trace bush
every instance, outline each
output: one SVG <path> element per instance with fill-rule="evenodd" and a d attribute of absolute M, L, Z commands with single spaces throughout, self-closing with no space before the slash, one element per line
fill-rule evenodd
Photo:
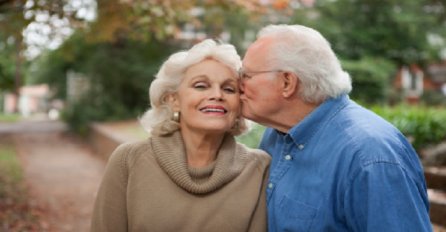
<path fill-rule="evenodd" d="M 446 139 L 446 108 L 437 108 L 421 106 L 414 106 L 400 105 L 395 107 L 379 106 L 370 107 L 373 111 L 387 120 L 400 130 L 409 139 L 416 150 L 419 150 L 430 145 L 437 144 Z"/>
<path fill-rule="evenodd" d="M 429 90 L 425 90 L 422 95 L 420 101 L 421 99 L 421 102 L 427 105 L 438 106 L 446 106 L 446 96 L 440 91 Z"/>
<path fill-rule="evenodd" d="M 437 144 L 446 139 L 446 108 L 436 108 L 421 106 L 415 106 L 399 105 L 395 107 L 374 105 L 370 109 L 391 123 L 396 127 L 409 139 L 416 150 L 419 150 L 431 145 Z M 238 141 L 252 148 L 257 148 L 264 131 L 266 128 L 254 122 L 252 128 L 248 133 L 237 137 L 237 141 Z"/>
<path fill-rule="evenodd" d="M 371 104 L 376 103 L 383 103 L 388 101 L 391 82 L 390 82 L 396 69 L 394 65 L 389 61 L 379 58 L 375 58 L 367 57 L 369 58 L 364 58 L 358 61 L 344 60 L 342 64 L 344 68 L 350 75 L 352 79 L 353 89 L 350 95 L 352 99 Z"/>
<path fill-rule="evenodd" d="M 237 141 L 244 144 L 249 147 L 254 148 L 258 148 L 259 144 L 263 134 L 265 127 L 259 124 L 252 122 L 251 130 L 250 130 L 246 133 L 237 137 Z"/>

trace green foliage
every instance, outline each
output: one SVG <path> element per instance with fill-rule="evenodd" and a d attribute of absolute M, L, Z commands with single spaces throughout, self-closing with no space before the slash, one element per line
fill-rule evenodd
<path fill-rule="evenodd" d="M 254 148 L 258 148 L 259 144 L 265 130 L 265 127 L 259 124 L 252 122 L 252 125 L 250 130 L 246 133 L 237 137 L 237 141 L 244 144 L 249 147 Z"/>
<path fill-rule="evenodd" d="M 18 185 L 22 180 L 22 171 L 18 159 L 17 159 L 15 151 L 12 146 L 5 145 L 0 143 L 0 181 L 3 184 L 0 184 L 0 198 L 5 196 L 10 190 L 9 187 L 11 185 Z"/>
<path fill-rule="evenodd" d="M 48 83 L 52 90 L 53 94 L 52 98 L 65 99 L 66 97 L 66 73 L 69 69 L 72 64 L 62 56 L 61 51 L 58 50 L 44 54 L 32 63 L 29 72 L 28 77 L 30 84 L 35 84 Z"/>
<path fill-rule="evenodd" d="M 413 144 L 414 148 L 418 150 L 429 145 L 436 144 L 446 139 L 446 108 L 437 108 L 418 106 L 420 107 L 404 105 L 400 105 L 396 107 L 380 106 L 371 107 L 372 112 L 373 111 L 387 120 L 399 129 Z"/>
<path fill-rule="evenodd" d="M 408 0 L 403 1 L 399 0 L 378 1 L 368 0 L 361 1 L 341 0 L 334 1 L 330 0 L 317 0 L 315 8 L 309 9 L 305 8 L 298 10 L 291 22 L 308 25 L 317 29 L 330 41 L 335 51 L 344 59 L 359 59 L 364 56 L 381 57 L 394 61 L 398 64 L 405 63 L 415 63 L 424 62 L 429 59 L 439 59 L 438 46 L 428 42 L 428 34 L 433 34 L 445 37 L 444 19 L 441 12 L 432 9 L 438 9 L 434 1 Z"/>
<path fill-rule="evenodd" d="M 268 11 L 258 14 L 247 7 L 251 1 L 237 1 L 233 2 L 217 1 L 162 1 L 158 2 L 101 0 L 98 4 L 98 19 L 83 32 L 78 31 L 65 42 L 59 49 L 49 52 L 33 65 L 29 77 L 35 77 L 34 83 L 49 82 L 56 97 L 64 99 L 66 95 L 66 73 L 70 70 L 83 74 L 89 79 L 91 86 L 90 91 L 78 102 L 68 106 L 64 115 L 73 126 L 80 129 L 90 121 L 120 119 L 137 116 L 148 106 L 147 89 L 155 73 L 162 61 L 178 47 L 168 40 L 186 24 L 193 27 L 194 32 L 204 32 L 211 36 L 219 36 L 222 31 L 231 31 L 230 41 L 240 49 L 246 46 L 247 29 L 256 31 L 260 25 L 254 19 L 269 15 Z M 315 8 L 299 8 L 294 13 L 287 23 L 298 23 L 313 27 L 326 36 L 339 56 L 344 59 L 343 65 L 351 74 L 354 87 L 351 97 L 366 103 L 380 103 L 388 99 L 391 93 L 389 86 L 395 68 L 393 64 L 417 62 L 423 62 L 434 57 L 432 52 L 440 49 L 427 41 L 427 33 L 445 37 L 446 32 L 442 23 L 446 19 L 434 9 L 445 9 L 432 4 L 445 5 L 436 1 L 409 0 L 405 1 L 395 0 L 384 1 L 318 0 Z M 196 17 L 188 13 L 197 6 L 203 8 L 204 12 Z M 264 17 L 269 20 L 277 17 Z"/>
<path fill-rule="evenodd" d="M 4 64 L 3 66 L 1 62 L 0 65 L 0 90 L 12 90 L 14 87 L 14 77 L 5 71 Z"/>
<path fill-rule="evenodd" d="M 6 91 L 13 92 L 15 88 L 15 80 L 17 61 L 15 44 L 11 41 L 15 41 L 13 39 L 9 39 L 9 43 L 6 34 L 3 34 L 0 30 L 0 91 Z"/>
<path fill-rule="evenodd" d="M 35 83 L 49 83 L 58 98 L 65 98 L 67 86 L 66 75 L 68 70 L 85 75 L 90 86 L 88 92 L 80 99 L 75 102 L 69 102 L 63 115 L 72 128 L 80 132 L 85 132 L 88 123 L 94 121 L 103 121 L 134 118 L 142 113 L 149 105 L 147 90 L 162 61 L 175 50 L 179 47 L 167 41 L 158 41 L 154 39 L 149 42 L 145 42 L 122 39 L 113 43 L 104 42 L 98 43 L 90 43 L 82 33 L 78 33 L 65 42 L 62 47 L 46 55 L 37 65 L 32 68 Z"/>
<path fill-rule="evenodd" d="M 420 99 L 422 103 L 426 105 L 439 106 L 446 106 L 446 96 L 440 91 L 428 90 L 424 90 L 423 94 Z"/>
<path fill-rule="evenodd" d="M 243 44 L 245 39 L 245 33 L 248 29 L 257 31 L 259 25 L 256 24 L 256 20 L 251 17 L 250 12 L 243 8 L 235 4 L 228 4 L 222 2 L 222 4 L 215 4 L 213 5 L 209 4 L 205 6 L 204 13 L 199 19 L 203 22 L 202 28 L 206 34 L 210 37 L 218 38 L 221 34 L 221 33 L 225 31 L 230 33 L 229 42 L 238 48 L 243 48 Z"/>
<path fill-rule="evenodd" d="M 20 119 L 20 115 L 18 114 L 1 114 L 0 112 L 0 122 L 15 122 L 19 120 Z M 2 100 L 1 97 L 0 100 Z"/>
<path fill-rule="evenodd" d="M 4 210 L 2 206 L 4 205 L 6 199 L 21 200 L 16 198 L 21 196 L 20 192 L 22 191 L 23 187 L 21 184 L 23 176 L 21 168 L 14 149 L 12 146 L 4 144 L 0 141 L 0 208 L 2 208 L 2 211 Z M 0 226 L 4 226 L 5 217 L 0 212 Z"/>
<path fill-rule="evenodd" d="M 174 0 L 136 1 L 104 0 L 97 0 L 97 12 L 98 16 L 95 22 L 91 26 L 92 32 L 88 36 L 93 40 L 105 42 L 112 42 L 118 40 L 122 37 L 138 40 L 148 41 L 153 39 L 162 40 L 170 38 L 179 30 L 178 25 L 187 18 L 192 17 L 187 13 L 194 5 L 195 1 L 191 0 L 175 1 Z"/>
<path fill-rule="evenodd" d="M 76 8 L 70 1 L 38 1 L 16 0 L 0 1 L 0 66 L 3 66 L 3 74 L 0 73 L 0 90 L 15 91 L 28 82 L 24 76 L 28 68 L 28 62 L 25 56 L 27 48 L 32 47 L 36 48 L 36 41 L 45 41 L 45 39 L 59 39 L 60 32 L 56 29 L 60 28 L 60 21 L 67 22 L 73 26 L 75 25 L 80 26 L 84 19 L 78 15 L 78 11 L 85 11 L 84 5 L 89 3 L 78 3 Z M 34 37 L 25 37 L 30 35 L 29 31 L 34 31 Z M 37 25 L 33 30 L 31 25 L 37 21 Z M 35 40 L 36 34 L 39 39 Z M 46 16 L 44 17 L 35 17 L 37 16 Z"/>
<path fill-rule="evenodd" d="M 89 128 L 89 123 L 100 119 L 105 116 L 100 113 L 103 112 L 101 109 L 95 109 L 93 105 L 89 104 L 84 106 L 84 102 L 88 99 L 81 99 L 80 101 L 72 104 L 67 107 L 62 111 L 61 118 L 68 123 L 70 129 L 81 135 L 87 135 Z"/>
<path fill-rule="evenodd" d="M 89 63 L 90 58 L 95 52 L 100 45 L 86 41 L 85 34 L 81 31 L 77 31 L 59 48 L 52 51 L 50 50 L 43 54 L 37 59 L 33 63 L 30 68 L 28 75 L 29 75 L 29 82 L 32 84 L 48 83 L 52 89 L 55 98 L 66 99 L 67 94 L 67 80 L 66 75 L 69 70 L 84 73 L 86 63 Z"/>
<path fill-rule="evenodd" d="M 8 138 L 4 142 L 5 136 L 0 139 L 0 218 L 0 228 L 6 231 L 42 231 L 43 229 L 39 223 L 39 215 L 36 209 L 31 206 L 28 201 L 28 192 L 23 181 L 23 172 L 15 150 Z"/>
<path fill-rule="evenodd" d="M 289 22 L 310 26 L 321 32 L 323 36 L 327 38 L 336 53 L 343 61 L 344 68 L 350 72 L 353 82 L 352 98 L 368 103 L 397 102 L 400 98 L 399 93 L 391 88 L 391 80 L 394 76 L 397 67 L 403 64 L 418 64 L 422 66 L 432 61 L 439 61 L 440 51 L 445 47 L 446 29 L 445 25 L 446 19 L 444 15 L 445 3 L 441 1 L 408 0 L 404 1 L 397 0 L 381 1 L 365 0 L 361 1 L 343 0 L 318 0 L 313 8 L 298 8 Z M 428 39 L 437 38 L 434 43 Z"/>
<path fill-rule="evenodd" d="M 421 106 L 417 106 L 399 105 L 395 107 L 383 106 L 376 105 L 369 108 L 373 111 L 391 123 L 396 127 L 407 137 L 408 137 L 415 149 L 419 150 L 430 145 L 437 144 L 446 139 L 446 112 L 446 108 L 437 108 Z M 237 141 L 238 141 L 252 148 L 257 148 L 264 131 L 265 127 L 255 123 L 253 123 L 252 129 L 247 133 L 237 137 Z"/>
<path fill-rule="evenodd" d="M 351 95 L 352 98 L 366 103 L 382 103 L 387 101 L 390 87 L 390 81 L 395 72 L 395 66 L 390 62 L 386 60 L 377 58 L 366 57 L 357 61 L 348 60 L 350 61 L 344 60 L 342 64 L 346 71 L 348 71 L 352 79 L 353 89 Z"/>

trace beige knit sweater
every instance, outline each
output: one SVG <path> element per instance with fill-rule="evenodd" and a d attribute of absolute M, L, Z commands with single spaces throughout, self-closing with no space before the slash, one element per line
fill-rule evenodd
<path fill-rule="evenodd" d="M 166 232 L 173 231 L 240 232 L 248 231 L 259 232 L 266 231 L 267 225 L 265 195 L 265 188 L 270 157 L 262 151 L 250 149 L 236 142 L 232 136 L 226 136 L 216 159 L 214 163 L 204 168 L 191 168 L 187 165 L 183 141 L 180 133 L 176 131 L 173 135 L 166 137 L 152 137 L 145 141 L 121 145 L 114 151 L 110 158 L 99 190 L 94 208 L 91 231 L 109 232 L 142 231 Z"/>

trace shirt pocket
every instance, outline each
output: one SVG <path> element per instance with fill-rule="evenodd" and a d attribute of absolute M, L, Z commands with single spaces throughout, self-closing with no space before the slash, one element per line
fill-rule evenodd
<path fill-rule="evenodd" d="M 290 198 L 284 195 L 280 203 L 280 212 L 282 212 L 281 217 L 277 218 L 277 224 L 280 229 L 279 231 L 307 232 L 310 231 L 313 221 L 317 213 L 317 208 Z"/>

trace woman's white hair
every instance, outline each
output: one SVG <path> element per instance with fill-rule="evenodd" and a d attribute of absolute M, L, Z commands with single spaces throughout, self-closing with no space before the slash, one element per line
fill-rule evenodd
<path fill-rule="evenodd" d="M 270 25 L 265 27 L 258 33 L 257 38 L 271 37 L 275 40 L 270 45 L 269 49 L 268 62 L 271 68 L 295 73 L 298 77 L 301 83 L 298 91 L 301 97 L 306 101 L 312 103 L 319 103 L 330 97 L 336 97 L 350 92 L 352 88 L 351 80 L 349 74 L 343 70 L 339 61 L 332 49 L 329 43 L 320 33 L 313 29 L 300 25 Z"/>
<path fill-rule="evenodd" d="M 167 101 L 167 96 L 176 92 L 183 78 L 184 73 L 189 67 L 206 59 L 213 59 L 222 63 L 232 70 L 237 77 L 238 70 L 241 68 L 241 60 L 234 46 L 229 44 L 222 44 L 210 39 L 207 39 L 195 45 L 190 49 L 186 51 L 182 51 L 172 54 L 162 65 L 159 71 L 156 75 L 150 86 L 149 92 L 151 105 L 151 109 L 147 110 L 139 120 L 142 125 L 150 134 L 160 136 L 169 134 L 179 129 L 179 123 L 172 119 L 173 111 Z M 234 136 L 242 133 L 247 130 L 247 125 L 245 119 L 239 118 L 234 127 L 230 132 Z"/>

